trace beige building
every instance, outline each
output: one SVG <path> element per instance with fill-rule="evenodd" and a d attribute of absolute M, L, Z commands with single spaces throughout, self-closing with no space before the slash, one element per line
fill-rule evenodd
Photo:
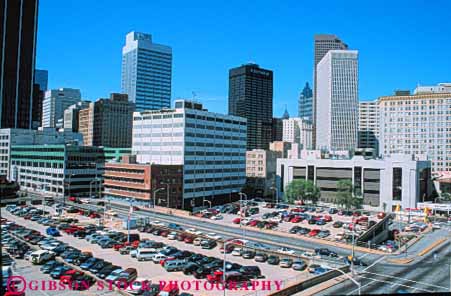
<path fill-rule="evenodd" d="M 274 191 L 275 182 L 276 168 L 277 158 L 281 156 L 281 153 L 269 150 L 258 149 L 254 149 L 246 152 L 246 170 L 247 184 L 253 188 L 255 194 L 260 197 L 264 196 L 269 195 Z"/>
<path fill-rule="evenodd" d="M 92 146 L 93 144 L 92 139 L 93 139 L 92 135 L 93 127 L 92 129 L 93 123 L 93 114 L 91 106 L 94 104 L 90 103 L 89 107 L 85 109 L 80 110 L 78 116 L 79 116 L 78 125 L 79 123 L 78 130 L 83 136 L 83 144 L 86 146 Z"/>
<path fill-rule="evenodd" d="M 272 151 L 279 153 L 279 156 L 277 157 L 283 158 L 287 158 L 288 156 L 289 150 L 291 149 L 292 143 L 283 141 L 274 141 L 270 143 L 270 147 L 269 150 Z"/>
<path fill-rule="evenodd" d="M 387 96 L 379 98 L 380 126 L 380 150 L 381 154 L 386 155 L 397 153 L 412 155 L 417 159 L 424 159 L 431 160 L 432 164 L 432 171 L 436 173 L 444 171 L 451 171 L 451 84 L 439 84 L 439 86 L 425 87 L 427 86 L 418 87 L 415 91 L 413 95 L 395 96 Z"/>
<path fill-rule="evenodd" d="M 312 142 L 312 123 L 306 119 L 298 118 L 283 119 L 283 136 L 282 140 L 286 142 L 294 143 L 299 144 L 299 149 L 313 149 Z"/>

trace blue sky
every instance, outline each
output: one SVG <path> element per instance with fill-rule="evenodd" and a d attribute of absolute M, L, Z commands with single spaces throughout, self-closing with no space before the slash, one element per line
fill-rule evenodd
<path fill-rule="evenodd" d="M 49 88 L 67 87 L 80 88 L 84 98 L 92 100 L 120 91 L 121 52 L 126 33 L 133 30 L 151 33 L 155 42 L 170 45 L 173 49 L 173 98 L 190 98 L 193 90 L 209 110 L 227 113 L 228 79 L 228 69 L 252 61 L 274 71 L 274 116 L 281 116 L 287 104 L 290 115 L 297 115 L 297 98 L 306 81 L 312 82 L 313 58 L 313 34 L 318 33 L 334 33 L 360 52 L 360 61 L 359 83 L 361 100 L 371 100 L 383 95 L 391 94 L 394 89 L 412 89 L 418 84 L 432 84 L 451 81 L 451 1 L 444 0 L 430 1 L 415 0 L 389 1 L 314 1 L 288 0 L 284 1 L 248 0 L 209 1 L 109 0 L 41 0 L 39 10 L 37 67 L 49 70 Z"/>

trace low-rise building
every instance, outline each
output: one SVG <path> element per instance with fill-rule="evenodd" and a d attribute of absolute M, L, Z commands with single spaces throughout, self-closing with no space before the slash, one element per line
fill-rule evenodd
<path fill-rule="evenodd" d="M 111 162 L 121 162 L 123 157 L 126 155 L 130 155 L 131 153 L 131 148 L 119 148 L 107 147 L 103 147 L 105 164 L 106 163 Z"/>
<path fill-rule="evenodd" d="M 22 191 L 29 191 L 58 197 L 69 196 L 89 196 L 90 186 L 90 182 L 95 179 L 102 177 L 104 164 L 103 153 L 103 149 L 98 147 L 84 146 L 80 146 L 76 144 L 54 144 L 52 145 L 16 145 L 11 147 L 11 179 L 19 183 Z"/>
<path fill-rule="evenodd" d="M 247 176 L 246 185 L 249 187 L 251 195 L 261 197 L 269 195 L 274 191 L 271 187 L 275 188 L 276 162 L 277 157 L 281 157 L 281 153 L 273 151 L 260 149 L 255 149 L 246 152 L 246 178 Z"/>
<path fill-rule="evenodd" d="M 270 145 L 269 150 L 272 151 L 279 153 L 280 156 L 277 157 L 283 158 L 287 158 L 288 156 L 289 150 L 291 149 L 292 143 L 283 141 L 274 141 L 270 143 Z"/>
<path fill-rule="evenodd" d="M 321 194 L 320 201 L 327 203 L 334 203 L 337 195 L 337 183 L 341 180 L 351 180 L 356 192 L 360 192 L 363 199 L 363 208 L 373 210 L 393 210 L 398 204 L 403 208 L 415 208 L 417 202 L 429 200 L 432 191 L 431 172 L 431 161 L 415 161 L 411 156 L 399 154 L 381 159 L 366 159 L 362 156 L 356 156 L 346 159 L 317 159 L 313 158 L 303 159 L 277 159 L 277 186 L 281 197 L 287 185 L 294 180 L 299 179 L 310 180 L 319 187 Z"/>
<path fill-rule="evenodd" d="M 183 165 L 177 165 L 142 164 L 138 164 L 132 159 L 135 158 L 126 156 L 121 163 L 106 163 L 104 177 L 104 191 L 103 196 L 108 198 L 125 199 L 129 198 L 141 202 L 174 208 L 182 208 L 183 184 Z"/>
<path fill-rule="evenodd" d="M 10 174 L 11 160 L 10 162 L 11 147 L 15 145 L 30 145 L 53 144 L 61 144 L 75 142 L 82 144 L 83 138 L 81 134 L 65 130 L 59 131 L 53 128 L 39 128 L 38 130 L 24 129 L 0 129 L 0 176 L 4 176 L 8 179 L 10 178 Z"/>

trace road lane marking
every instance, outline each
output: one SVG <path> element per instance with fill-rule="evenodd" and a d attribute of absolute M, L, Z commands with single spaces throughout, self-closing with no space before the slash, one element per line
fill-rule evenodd
<path fill-rule="evenodd" d="M 369 274 L 378 276 L 382 277 L 393 278 L 397 279 L 411 282 L 422 285 L 427 286 L 429 286 L 442 289 L 449 289 L 449 287 L 445 287 L 437 285 L 435 285 L 423 282 L 411 280 L 410 279 L 402 278 L 401 277 L 388 275 L 375 273 L 369 272 L 365 272 L 365 274 Z"/>

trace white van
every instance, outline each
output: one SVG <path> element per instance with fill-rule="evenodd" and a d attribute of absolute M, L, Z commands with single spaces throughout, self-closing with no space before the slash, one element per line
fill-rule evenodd
<path fill-rule="evenodd" d="M 157 254 L 156 250 L 154 248 L 146 249 L 148 248 L 144 248 L 142 249 L 138 249 L 136 253 L 136 257 L 138 261 L 145 261 L 152 260 L 152 259 L 156 253 Z"/>
<path fill-rule="evenodd" d="M 42 264 L 50 260 L 54 259 L 55 255 L 55 253 L 50 251 L 44 250 L 34 251 L 30 256 L 32 264 Z"/>
<path fill-rule="evenodd" d="M 152 256 L 151 260 L 155 263 L 159 263 L 162 259 L 163 260 L 167 258 L 167 256 L 163 254 L 158 253 L 153 255 Z"/>

